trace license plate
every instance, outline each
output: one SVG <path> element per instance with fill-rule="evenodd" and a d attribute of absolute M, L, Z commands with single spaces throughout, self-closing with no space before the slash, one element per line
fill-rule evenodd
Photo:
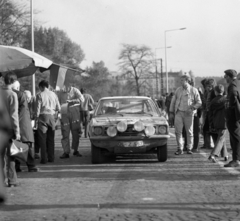
<path fill-rule="evenodd" d="M 123 141 L 122 146 L 127 147 L 138 147 L 143 146 L 143 141 L 134 141 L 130 142 L 124 142 Z"/>

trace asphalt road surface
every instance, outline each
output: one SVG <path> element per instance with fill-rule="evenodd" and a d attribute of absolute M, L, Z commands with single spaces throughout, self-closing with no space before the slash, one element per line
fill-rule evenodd
<path fill-rule="evenodd" d="M 62 152 L 60 141 L 60 131 L 57 131 L 56 142 L 55 162 L 44 165 L 39 165 L 40 171 L 36 173 L 28 173 L 26 166 L 22 167 L 24 171 L 18 174 L 20 183 L 19 187 L 7 188 L 7 202 L 0 206 L 0 221 L 43 220 L 70 221 L 74 220 L 99 221 L 160 221 L 191 220 L 198 221 L 219 220 L 240 221 L 240 168 L 232 169 L 223 168 L 224 162 L 221 158 L 218 164 L 211 163 L 207 160 L 210 150 L 203 150 L 190 156 L 186 154 L 178 156 L 174 155 L 176 148 L 176 142 L 173 136 L 169 141 L 169 160 L 164 163 L 158 163 L 155 155 L 137 155 L 132 158 L 118 158 L 114 161 L 108 161 L 100 165 L 92 165 L 90 159 L 90 141 L 84 137 L 81 141 L 80 150 L 84 157 L 75 157 L 71 155 L 69 159 L 58 159 Z"/>

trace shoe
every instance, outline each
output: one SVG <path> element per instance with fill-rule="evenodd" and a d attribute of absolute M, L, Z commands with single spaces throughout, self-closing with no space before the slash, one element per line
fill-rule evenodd
<path fill-rule="evenodd" d="M 36 159 L 40 159 L 40 158 L 39 154 L 35 153 L 34 158 Z"/>
<path fill-rule="evenodd" d="M 208 159 L 209 160 L 214 163 L 217 163 L 217 158 L 216 160 L 215 156 L 210 155 Z"/>
<path fill-rule="evenodd" d="M 227 164 L 224 165 L 224 167 L 239 167 L 240 166 L 240 162 L 237 160 L 233 160 L 231 161 Z"/>
<path fill-rule="evenodd" d="M 48 160 L 48 162 L 53 163 L 55 161 L 53 160 Z"/>
<path fill-rule="evenodd" d="M 28 168 L 28 172 L 38 172 L 39 170 L 39 168 L 35 167 L 31 168 Z"/>
<path fill-rule="evenodd" d="M 183 154 L 183 151 L 181 150 L 177 150 L 175 153 L 175 155 L 179 155 Z"/>
<path fill-rule="evenodd" d="M 40 164 L 46 164 L 47 162 L 42 160 L 41 159 Z"/>
<path fill-rule="evenodd" d="M 198 153 L 199 151 L 198 147 L 197 149 L 192 149 L 193 154 L 194 153 Z"/>
<path fill-rule="evenodd" d="M 190 150 L 187 150 L 187 154 L 192 154 L 194 153 Z"/>
<path fill-rule="evenodd" d="M 6 184 L 6 187 L 15 187 L 19 186 L 19 184 Z"/>
<path fill-rule="evenodd" d="M 226 156 L 224 157 L 224 161 L 228 161 L 228 158 L 230 157 Z"/>
<path fill-rule="evenodd" d="M 63 153 L 61 157 L 60 155 L 60 159 L 64 159 L 69 158 L 69 154 Z"/>
<path fill-rule="evenodd" d="M 78 152 L 80 151 L 75 151 L 74 150 L 73 155 L 78 157 L 82 157 L 82 155 Z"/>

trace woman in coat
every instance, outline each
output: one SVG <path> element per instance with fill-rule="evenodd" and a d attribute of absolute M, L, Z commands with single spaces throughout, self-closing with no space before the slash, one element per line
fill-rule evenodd
<path fill-rule="evenodd" d="M 33 146 L 34 140 L 33 129 L 32 127 L 30 113 L 28 108 L 28 104 L 25 93 L 20 91 L 19 92 L 20 87 L 20 83 L 16 80 L 13 85 L 13 91 L 17 94 L 19 106 L 19 112 L 18 110 L 19 117 L 19 121 L 21 140 L 22 142 L 28 144 L 29 148 L 27 161 L 26 163 L 28 167 L 28 171 L 31 172 L 37 172 L 38 170 L 35 165 L 34 152 Z M 21 172 L 20 163 L 20 161 L 16 160 L 16 170 L 17 172 Z"/>

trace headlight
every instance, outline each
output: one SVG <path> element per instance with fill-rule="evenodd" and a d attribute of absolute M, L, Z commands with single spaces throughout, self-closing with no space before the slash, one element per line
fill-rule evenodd
<path fill-rule="evenodd" d="M 111 137 L 113 137 L 117 135 L 117 131 L 116 127 L 112 126 L 110 126 L 107 130 L 107 135 Z"/>
<path fill-rule="evenodd" d="M 104 130 L 100 127 L 95 127 L 94 130 L 94 134 L 97 135 L 101 135 L 103 131 Z"/>
<path fill-rule="evenodd" d="M 135 130 L 140 132 L 140 131 L 144 130 L 144 124 L 142 122 L 138 121 L 134 124 L 134 128 Z"/>
<path fill-rule="evenodd" d="M 127 122 L 123 121 L 122 121 L 118 123 L 117 126 L 117 130 L 121 132 L 123 132 L 127 130 Z"/>
<path fill-rule="evenodd" d="M 158 133 L 161 134 L 166 134 L 167 133 L 167 129 L 166 126 L 159 126 L 158 129 Z"/>
<path fill-rule="evenodd" d="M 145 129 L 145 134 L 148 136 L 150 136 L 154 134 L 155 132 L 155 128 L 152 126 L 147 126 Z"/>

